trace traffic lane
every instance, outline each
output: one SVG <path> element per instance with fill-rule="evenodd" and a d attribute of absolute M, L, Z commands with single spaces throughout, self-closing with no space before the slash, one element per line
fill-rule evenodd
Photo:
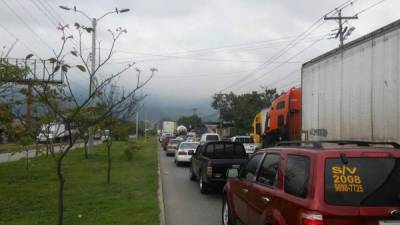
<path fill-rule="evenodd" d="M 189 167 L 187 166 L 176 167 L 174 163 L 174 158 L 166 156 L 165 152 L 160 146 L 159 149 L 160 170 L 163 188 L 163 198 L 165 209 L 165 217 L 167 225 L 217 225 L 221 224 L 221 213 L 222 201 L 221 194 L 215 190 L 208 194 L 201 194 L 199 191 L 199 185 L 198 181 L 191 181 L 189 178 Z"/>

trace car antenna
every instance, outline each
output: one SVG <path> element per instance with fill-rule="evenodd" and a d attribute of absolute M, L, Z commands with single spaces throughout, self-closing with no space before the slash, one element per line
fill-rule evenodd
<path fill-rule="evenodd" d="M 348 163 L 348 159 L 345 153 L 341 153 L 340 156 L 342 163 L 347 165 Z"/>

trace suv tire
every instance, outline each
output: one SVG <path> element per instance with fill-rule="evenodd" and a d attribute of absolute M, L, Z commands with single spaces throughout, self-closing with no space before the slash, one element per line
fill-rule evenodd
<path fill-rule="evenodd" d="M 192 165 L 191 167 L 190 165 L 189 172 L 189 178 L 191 181 L 195 181 L 197 178 L 193 171 Z"/>
<path fill-rule="evenodd" d="M 228 201 L 226 196 L 224 196 L 223 199 L 222 216 L 222 224 L 225 225 L 236 225 L 236 221 L 232 218 L 231 213 L 231 211 L 229 207 Z"/>
<path fill-rule="evenodd" d="M 181 163 L 176 160 L 177 159 L 174 159 L 175 165 L 178 167 L 180 167 Z"/>
<path fill-rule="evenodd" d="M 203 177 L 200 173 L 199 185 L 200 193 L 204 194 L 208 193 L 208 185 L 205 181 L 204 183 Z"/>

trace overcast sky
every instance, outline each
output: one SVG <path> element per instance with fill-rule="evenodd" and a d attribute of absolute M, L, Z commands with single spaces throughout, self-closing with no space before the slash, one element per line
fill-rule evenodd
<path fill-rule="evenodd" d="M 155 77 L 145 88 L 145 93 L 150 95 L 149 102 L 163 102 L 165 106 L 181 104 L 190 107 L 196 107 L 196 103 L 208 99 L 215 93 L 221 91 L 233 91 L 237 93 L 259 90 L 261 86 L 275 87 L 281 90 L 299 84 L 301 64 L 337 46 L 339 41 L 326 37 L 338 25 L 334 21 L 318 22 L 311 31 L 281 56 L 272 58 L 326 13 L 345 2 L 344 0 L 207 0 L 83 0 L 0 0 L 0 45 L 9 47 L 17 37 L 19 41 L 9 56 L 22 58 L 31 51 L 43 58 L 51 57 L 51 49 L 57 49 L 61 43 L 56 28 L 55 22 L 72 24 L 76 22 L 90 26 L 90 21 L 79 14 L 59 9 L 58 5 L 75 6 L 91 17 L 98 17 L 115 8 L 130 8 L 130 12 L 122 14 L 112 14 L 101 20 L 98 26 L 98 40 L 102 40 L 102 55 L 110 45 L 110 39 L 106 30 L 121 26 L 129 31 L 117 44 L 113 60 L 101 71 L 103 75 L 117 70 L 129 62 L 135 61 L 146 77 L 150 68 L 154 67 L 159 70 Z M 358 20 L 349 21 L 345 26 L 356 28 L 349 40 L 359 37 L 400 18 L 400 0 L 387 0 L 360 14 Z M 379 0 L 357 0 L 343 11 L 346 16 L 353 15 L 381 1 Z M 120 85 L 128 88 L 135 85 L 134 71 L 128 73 L 119 81 Z M 87 89 L 87 81 L 82 74 L 74 73 L 74 86 L 83 90 Z M 90 35 L 83 45 L 90 49 Z"/>

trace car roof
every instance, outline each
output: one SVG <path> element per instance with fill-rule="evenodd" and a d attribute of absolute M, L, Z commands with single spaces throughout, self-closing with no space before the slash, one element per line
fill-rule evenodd
<path fill-rule="evenodd" d="M 359 141 L 293 141 L 289 142 L 282 142 L 273 147 L 259 150 L 258 152 L 278 151 L 283 152 L 292 153 L 319 154 L 328 154 L 330 155 L 336 153 L 349 153 L 351 152 L 359 154 L 365 152 L 395 152 L 396 154 L 400 154 L 400 144 L 393 142 L 381 142 Z"/>
<path fill-rule="evenodd" d="M 181 144 L 185 144 L 186 143 L 191 144 L 195 143 L 193 144 L 199 144 L 199 142 L 193 142 L 183 141 L 185 142 L 181 142 Z"/>

